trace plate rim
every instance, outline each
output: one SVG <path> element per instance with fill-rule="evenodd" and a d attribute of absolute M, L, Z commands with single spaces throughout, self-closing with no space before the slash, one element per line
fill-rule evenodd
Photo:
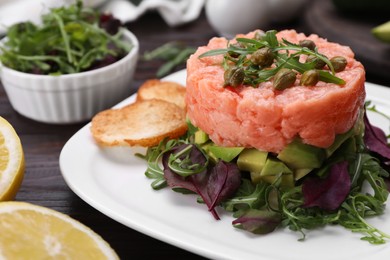
<path fill-rule="evenodd" d="M 88 131 L 92 122 L 89 122 L 74 134 L 65 144 L 60 153 L 59 162 L 61 173 L 66 183 L 73 192 L 91 206 L 112 219 L 130 228 L 138 231 L 151 237 L 180 248 L 196 254 L 211 258 L 236 259 L 235 249 L 228 249 L 224 252 L 214 250 L 202 240 L 202 238 L 196 237 L 196 246 L 194 246 L 194 236 L 181 232 L 180 239 L 175 235 L 167 235 L 172 233 L 166 225 L 159 230 L 148 228 L 142 223 L 136 222 L 141 216 L 144 217 L 141 213 L 135 212 L 128 209 L 123 205 L 115 201 L 116 206 L 124 209 L 125 214 L 121 214 L 112 210 L 113 206 L 108 206 L 102 202 L 106 199 L 112 200 L 110 196 L 105 196 L 102 192 L 96 197 L 92 199 L 89 194 L 78 187 L 66 172 L 65 165 L 65 157 L 70 146 L 78 138 L 83 131 Z M 367 96 L 371 96 L 376 90 L 381 93 L 390 92 L 390 88 L 385 87 L 377 84 L 366 82 Z M 169 75 L 163 80 L 174 80 L 185 75 L 185 69 Z M 135 94 L 114 105 L 114 109 L 123 106 L 135 100 Z M 251 259 L 255 256 L 250 252 L 240 252 L 239 258 Z M 96 187 L 91 186 L 91 182 L 87 184 L 89 191 L 96 189 Z M 384 95 L 380 95 L 377 99 L 381 100 Z M 93 150 L 100 150 L 97 146 Z M 129 219 L 129 214 L 134 220 Z M 386 246 L 390 247 L 390 241 Z M 274 256 L 263 256 L 266 257 L 276 257 Z M 388 253 L 388 248 L 384 248 Z M 366 256 L 364 254 L 358 257 Z"/>

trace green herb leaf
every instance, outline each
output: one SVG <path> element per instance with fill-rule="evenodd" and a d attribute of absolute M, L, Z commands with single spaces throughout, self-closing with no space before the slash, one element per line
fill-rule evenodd
<path fill-rule="evenodd" d="M 256 35 L 254 39 L 246 38 L 236 38 L 237 43 L 229 44 L 227 48 L 223 49 L 216 49 L 208 51 L 200 55 L 199 58 L 217 55 L 224 55 L 223 66 L 226 71 L 238 67 L 244 69 L 245 76 L 243 82 L 245 85 L 249 85 L 253 87 L 257 87 L 259 83 L 271 80 L 274 75 L 282 68 L 287 68 L 296 71 L 301 74 L 309 70 L 314 70 L 317 62 L 300 62 L 301 55 L 308 56 L 312 56 L 326 64 L 330 68 L 330 72 L 323 70 L 319 70 L 319 80 L 324 82 L 342 85 L 346 84 L 344 80 L 336 76 L 332 64 L 328 58 L 318 52 L 316 47 L 314 50 L 295 44 L 283 39 L 279 42 L 276 35 L 277 31 L 268 31 L 262 36 Z M 270 48 L 274 56 L 275 66 L 265 67 L 258 66 L 256 61 L 267 60 L 267 59 L 258 59 L 259 55 L 263 55 L 256 51 L 265 47 Z M 255 59 L 250 59 L 252 55 Z M 228 80 L 227 82 L 232 82 Z M 259 57 L 263 58 L 264 56 Z"/>
<path fill-rule="evenodd" d="M 234 197 L 223 202 L 223 207 L 228 211 L 246 210 L 251 208 L 254 209 L 259 209 L 265 206 L 267 199 L 266 197 L 268 184 L 264 183 L 253 185 L 249 179 L 243 179 L 241 185 L 239 189 Z"/>

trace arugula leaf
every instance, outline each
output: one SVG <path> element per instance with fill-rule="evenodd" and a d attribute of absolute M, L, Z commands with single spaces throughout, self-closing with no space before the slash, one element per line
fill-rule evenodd
<path fill-rule="evenodd" d="M 252 184 L 250 180 L 246 179 L 242 179 L 242 182 L 237 192 L 234 197 L 227 200 L 222 204 L 225 210 L 230 211 L 244 210 L 251 209 L 258 209 L 263 208 L 266 204 L 267 199 L 266 197 L 268 184 L 264 183 L 260 183 L 255 185 Z"/>
<path fill-rule="evenodd" d="M 152 189 L 158 190 L 163 188 L 167 186 L 166 179 L 165 181 L 163 169 L 161 165 L 162 156 L 179 142 L 176 140 L 169 140 L 165 139 L 160 142 L 158 146 L 148 148 L 146 155 L 143 155 L 138 153 L 135 155 L 147 161 L 147 168 L 145 172 L 145 176 L 149 178 L 154 180 L 151 185 Z"/>

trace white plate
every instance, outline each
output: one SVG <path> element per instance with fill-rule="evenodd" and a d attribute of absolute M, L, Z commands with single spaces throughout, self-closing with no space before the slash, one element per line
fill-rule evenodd
<path fill-rule="evenodd" d="M 307 232 L 307 241 L 299 242 L 300 234 L 286 229 L 279 229 L 275 232 L 262 236 L 257 236 L 235 228 L 231 224 L 233 219 L 230 214 L 219 210 L 221 220 L 217 222 L 207 210 L 205 205 L 197 204 L 195 195 L 184 195 L 173 192 L 168 188 L 158 191 L 153 190 L 150 186 L 151 180 L 145 177 L 144 172 L 146 168 L 146 162 L 133 156 L 135 150 L 127 149 L 101 149 L 95 144 L 90 132 L 90 123 L 73 136 L 65 145 L 60 156 L 60 167 L 66 182 L 74 192 L 93 207 L 115 220 L 131 228 L 176 246 L 206 257 L 217 259 L 279 259 L 300 260 L 361 259 L 380 260 L 387 259 L 390 254 L 390 243 L 376 246 L 360 240 L 361 235 L 349 231 L 339 226 L 328 226 L 324 228 Z M 390 89 L 373 84 L 367 83 L 367 99 L 373 101 L 381 111 L 390 114 L 390 103 L 386 100 L 390 95 Z M 384 215 L 369 221 L 383 231 L 390 233 L 390 213 L 388 208 Z M 369 114 L 372 123 L 388 131 L 390 123 L 376 115 Z M 184 71 L 180 71 L 165 78 L 184 84 L 186 75 Z M 118 104 L 118 108 L 133 101 L 135 97 L 133 96 Z"/>

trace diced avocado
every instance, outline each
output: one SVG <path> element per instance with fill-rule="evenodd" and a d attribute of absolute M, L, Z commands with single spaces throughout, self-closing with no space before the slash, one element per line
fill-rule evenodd
<path fill-rule="evenodd" d="M 280 176 L 281 180 L 280 181 L 280 187 L 283 187 L 290 188 L 294 187 L 294 181 L 293 174 L 286 174 Z M 272 184 L 276 183 L 275 182 L 279 176 L 274 176 L 270 175 L 268 176 L 263 176 L 261 177 L 262 181 Z"/>
<path fill-rule="evenodd" d="M 352 129 L 351 129 L 345 133 L 337 135 L 332 145 L 326 149 L 325 148 L 326 154 L 326 156 L 329 157 L 340 147 L 342 143 L 346 141 L 347 139 L 353 135 L 355 131 L 353 127 Z"/>
<path fill-rule="evenodd" d="M 279 160 L 271 157 L 268 157 L 264 166 L 262 170 L 260 175 L 263 176 L 275 175 L 284 174 L 290 174 L 294 173 L 286 166 L 286 164 Z"/>
<path fill-rule="evenodd" d="M 209 139 L 208 134 L 203 131 L 199 129 L 199 130 L 196 131 L 194 135 L 194 142 L 197 144 L 202 144 L 206 143 Z"/>
<path fill-rule="evenodd" d="M 312 171 L 314 169 L 310 169 L 311 168 L 307 169 L 298 169 L 294 170 L 294 177 L 295 181 L 296 181 L 302 178 Z"/>
<path fill-rule="evenodd" d="M 238 157 L 237 161 L 237 165 L 240 170 L 244 171 L 255 172 L 260 173 L 262 170 L 266 161 L 268 154 L 268 152 L 260 151 L 254 148 L 249 148 L 251 149 L 244 149 L 240 154 Z"/>
<path fill-rule="evenodd" d="M 218 158 L 211 152 L 209 148 L 214 145 L 212 142 L 209 142 L 202 144 L 201 147 L 204 151 L 208 155 L 210 160 L 214 163 L 216 163 L 218 160 Z"/>
<path fill-rule="evenodd" d="M 284 175 L 291 175 L 292 177 L 292 171 L 282 162 L 277 159 L 270 157 L 268 157 L 261 171 L 262 172 L 251 172 L 251 179 L 253 183 L 257 183 L 261 181 L 264 181 L 269 183 L 273 183 L 276 179 L 276 177 L 282 174 L 281 179 L 282 183 L 285 182 L 284 179 Z M 291 176 L 292 183 L 293 183 L 293 179 Z M 288 179 L 291 177 L 286 177 Z M 287 179 L 286 181 L 289 182 Z"/>
<path fill-rule="evenodd" d="M 357 142 L 355 137 L 350 137 L 352 138 L 347 139 L 340 148 L 344 150 L 344 154 L 348 153 L 351 154 L 356 154 L 357 148 Z"/>
<path fill-rule="evenodd" d="M 339 156 L 347 156 L 353 154 L 355 154 L 357 149 L 357 145 L 355 136 L 349 138 L 344 142 L 342 144 L 339 148 L 339 149 L 334 152 L 336 153 L 334 153 L 336 157 Z"/>
<path fill-rule="evenodd" d="M 293 169 L 312 168 L 316 168 L 320 167 L 324 160 L 326 155 L 325 150 L 314 146 L 302 143 L 300 140 L 296 139 L 289 144 L 278 154 L 277 158 L 284 162 L 289 168 Z"/>
<path fill-rule="evenodd" d="M 241 153 L 244 149 L 243 147 L 225 147 L 213 145 L 209 145 L 208 149 L 215 157 L 224 161 L 229 162 L 231 161 Z"/>
<path fill-rule="evenodd" d="M 262 179 L 261 172 L 250 172 L 250 175 L 252 183 L 258 183 L 262 181 Z"/>

